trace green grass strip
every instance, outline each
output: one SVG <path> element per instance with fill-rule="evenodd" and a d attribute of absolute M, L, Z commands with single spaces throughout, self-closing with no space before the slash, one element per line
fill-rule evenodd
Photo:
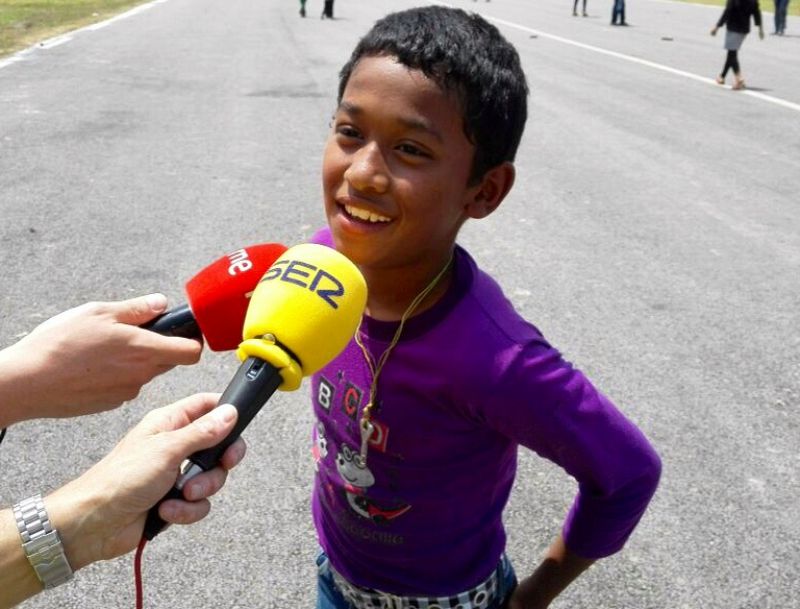
<path fill-rule="evenodd" d="M 145 0 L 0 0 L 0 56 L 7 55 L 40 41 L 83 26 L 106 19 L 131 7 L 144 3 Z"/>

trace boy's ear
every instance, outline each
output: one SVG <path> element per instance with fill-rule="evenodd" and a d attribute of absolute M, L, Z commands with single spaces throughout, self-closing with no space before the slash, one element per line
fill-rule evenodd
<path fill-rule="evenodd" d="M 515 178 L 515 168 L 513 164 L 507 161 L 488 170 L 474 188 L 472 195 L 466 209 L 468 217 L 475 219 L 484 218 L 493 212 L 500 204 L 512 188 Z"/>

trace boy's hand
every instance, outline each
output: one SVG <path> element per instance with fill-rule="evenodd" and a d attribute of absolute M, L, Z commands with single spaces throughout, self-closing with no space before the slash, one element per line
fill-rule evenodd
<path fill-rule="evenodd" d="M 550 547 L 545 558 L 532 574 L 520 582 L 509 600 L 508 609 L 546 609 L 555 598 L 576 578 L 594 562 L 594 560 L 583 558 L 570 551 L 566 546 L 560 534 Z"/>
<path fill-rule="evenodd" d="M 533 576 L 522 580 L 512 594 L 507 607 L 509 609 L 545 609 L 550 606 L 550 601 L 546 601 L 540 598 L 536 589 L 537 585 Z"/>
<path fill-rule="evenodd" d="M 713 27 L 710 32 L 711 36 L 716 36 L 718 29 L 717 27 Z"/>

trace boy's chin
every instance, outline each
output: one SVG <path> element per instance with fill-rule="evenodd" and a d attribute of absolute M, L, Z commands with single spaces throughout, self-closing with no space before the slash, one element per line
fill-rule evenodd
<path fill-rule="evenodd" d="M 374 253 L 367 251 L 363 248 L 358 246 L 347 239 L 337 236 L 335 232 L 332 232 L 333 247 L 339 252 L 359 267 L 368 266 L 374 261 Z"/>

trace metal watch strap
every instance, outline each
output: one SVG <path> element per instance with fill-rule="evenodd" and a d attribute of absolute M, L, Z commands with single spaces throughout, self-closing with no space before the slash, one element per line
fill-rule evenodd
<path fill-rule="evenodd" d="M 31 565 L 46 589 L 52 588 L 67 582 L 73 577 L 73 572 L 65 555 L 63 546 L 57 531 L 53 529 L 51 524 L 41 496 L 37 494 L 14 505 L 13 510 L 21 540 L 23 549 Z"/>

